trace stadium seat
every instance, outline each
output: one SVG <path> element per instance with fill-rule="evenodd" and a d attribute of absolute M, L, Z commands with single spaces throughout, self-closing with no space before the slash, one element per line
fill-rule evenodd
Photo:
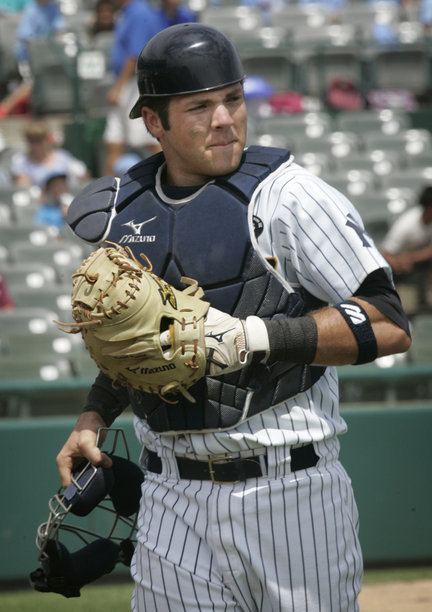
<path fill-rule="evenodd" d="M 64 271 L 73 266 L 77 267 L 83 258 L 84 252 L 80 245 L 76 243 L 69 243 L 66 241 L 56 243 L 52 243 L 45 245 L 36 246 L 23 242 L 17 242 L 11 246 L 10 250 L 12 262 L 20 263 L 25 262 L 39 262 L 43 265 L 51 266 L 55 268 L 59 282 L 63 282 Z M 70 281 L 70 277 L 66 280 Z"/>
<path fill-rule="evenodd" d="M 276 49 L 274 51 L 258 52 L 254 55 L 250 53 L 243 57 L 242 63 L 246 74 L 252 74 L 261 76 L 271 84 L 276 92 L 280 92 L 289 90 L 295 88 L 296 71 L 296 67 L 289 58 L 280 51 Z"/>
<path fill-rule="evenodd" d="M 332 173 L 324 178 L 325 181 L 340 191 L 350 199 L 356 196 L 362 195 L 374 190 L 375 184 L 375 180 L 372 173 L 364 170 L 347 170 L 346 172 L 338 173 Z"/>
<path fill-rule="evenodd" d="M 396 151 L 385 151 L 375 150 L 377 151 L 355 152 L 346 157 L 338 159 L 336 163 L 336 167 L 337 171 L 346 171 L 350 169 L 362 170 L 366 170 L 373 173 L 377 178 L 376 185 L 382 176 L 386 176 L 400 169 L 402 164 L 402 156 Z"/>
<path fill-rule="evenodd" d="M 0 244 L 8 248 L 16 242 L 26 242 L 31 245 L 38 246 L 48 244 L 51 238 L 47 230 L 43 227 L 39 228 L 32 223 L 24 224 L 20 225 L 16 225 L 4 226 L 0 223 Z"/>
<path fill-rule="evenodd" d="M 421 93 L 430 86 L 431 72 L 431 62 L 429 48 L 425 45 L 413 44 L 411 45 L 402 45 L 394 47 L 383 47 L 377 48 L 371 53 L 370 60 L 370 74 L 371 82 L 368 89 L 391 90 L 403 89 L 415 94 Z"/>
<path fill-rule="evenodd" d="M 27 333 L 29 337 L 29 344 L 31 341 L 31 335 L 36 334 L 43 334 L 50 330 L 56 330 L 57 328 L 53 322 L 56 318 L 56 313 L 46 309 L 36 308 L 21 308 L 13 310 L 4 310 L 0 311 L 0 334 L 2 338 L 6 338 L 11 335 L 19 333 Z"/>
<path fill-rule="evenodd" d="M 46 115 L 52 113 L 64 113 L 77 111 L 79 107 L 78 95 L 79 91 L 75 68 L 75 56 L 71 53 L 74 43 L 76 52 L 76 43 L 72 42 L 67 51 L 67 41 L 63 43 L 57 39 L 50 38 L 48 39 L 34 39 L 29 45 L 29 60 L 34 80 L 31 98 L 32 111 L 39 115 Z"/>
<path fill-rule="evenodd" d="M 365 27 L 369 27 L 373 23 L 379 23 L 396 24 L 399 19 L 399 6 L 398 2 L 385 1 L 367 2 L 349 2 L 337 12 L 337 18 L 340 23 L 354 25 L 360 30 Z"/>
<path fill-rule="evenodd" d="M 62 287 L 52 286 L 40 288 L 23 288 L 14 286 L 13 295 L 14 300 L 18 308 L 29 307 L 33 307 L 49 309 L 57 314 L 57 318 L 66 321 L 72 321 L 71 306 L 71 286 Z"/>
<path fill-rule="evenodd" d="M 402 170 L 395 174 L 382 177 L 382 182 L 383 188 L 408 188 L 417 193 L 426 185 L 432 185 L 432 167 L 418 168 L 415 167 Z"/>
<path fill-rule="evenodd" d="M 424 314 L 426 315 L 418 315 L 413 319 L 412 328 L 412 346 L 410 350 L 410 356 L 415 363 L 432 363 L 432 315 Z"/>
<path fill-rule="evenodd" d="M 432 152 L 432 135 L 427 129 L 407 129 L 394 134 L 371 133 L 367 132 L 363 135 L 362 140 L 366 150 L 390 150 L 402 152 L 406 157 L 414 157 Z"/>
<path fill-rule="evenodd" d="M 295 155 L 295 161 L 317 176 L 323 176 L 326 174 L 328 175 L 333 169 L 333 162 L 329 155 L 322 153 L 300 153 Z"/>
<path fill-rule="evenodd" d="M 263 24 L 261 12 L 258 7 L 241 6 L 227 7 L 207 6 L 201 13 L 200 18 L 200 22 L 215 27 L 229 36 L 235 36 L 236 31 L 240 30 L 253 32 L 260 28 Z"/>
<path fill-rule="evenodd" d="M 80 335 L 67 334 L 58 330 L 51 329 L 43 334 L 32 335 L 31 340 L 31 347 L 29 347 L 29 334 L 19 333 L 8 335 L 5 342 L 4 354 L 17 357 L 21 356 L 23 360 L 33 357 L 47 359 L 61 358 L 66 359 L 73 360 L 76 355 L 86 350 Z"/>
<path fill-rule="evenodd" d="M 16 31 L 20 18 L 20 14 L 1 12 L 0 15 L 0 85 L 3 86 L 8 82 L 11 77 L 17 70 L 17 63 L 14 50 L 16 41 Z"/>
<path fill-rule="evenodd" d="M 307 113 L 288 115 L 290 114 L 277 114 L 261 118 L 256 121 L 255 130 L 258 135 L 270 134 L 275 135 L 283 135 L 289 138 L 291 137 L 295 139 L 299 137 L 315 139 L 330 133 L 331 129 L 331 119 L 327 113 L 312 113 Z"/>
<path fill-rule="evenodd" d="M 331 21 L 332 13 L 322 5 L 318 4 L 313 4 L 297 5 L 291 2 L 290 5 L 285 7 L 278 11 L 274 11 L 271 16 L 272 25 L 286 28 L 293 31 L 307 27 L 316 29 L 318 31 Z"/>
<path fill-rule="evenodd" d="M 71 380 L 73 377 L 73 371 L 68 359 L 60 359 L 55 356 L 49 358 L 44 356 L 40 357 L 36 354 L 32 354 L 28 346 L 27 359 L 23 359 L 23 356 L 0 355 L 0 382 L 23 381 L 33 381 L 50 382 L 64 380 Z"/>
<path fill-rule="evenodd" d="M 27 288 L 37 290 L 56 285 L 56 271 L 52 265 L 43 265 L 33 262 L 11 263 L 12 262 L 0 262 L 0 271 L 5 277 L 12 295 L 16 289 L 23 289 Z"/>
<path fill-rule="evenodd" d="M 313 139 L 307 138 L 297 138 L 297 153 L 325 153 L 335 159 L 339 159 L 350 156 L 353 152 L 358 152 L 360 144 L 359 136 L 352 132 L 334 131 L 328 134 L 324 134 L 321 138 Z"/>
<path fill-rule="evenodd" d="M 411 127 L 411 119 L 407 112 L 389 109 L 379 110 L 372 110 L 352 111 L 340 112 L 335 118 L 335 123 L 336 129 L 343 131 L 351 131 L 361 135 L 367 132 L 381 132 L 388 135 L 394 134 Z"/>

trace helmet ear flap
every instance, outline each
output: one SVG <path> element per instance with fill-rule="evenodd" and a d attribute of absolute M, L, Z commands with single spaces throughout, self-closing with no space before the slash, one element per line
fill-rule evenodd
<path fill-rule="evenodd" d="M 134 513 L 138 512 L 141 495 L 141 488 L 144 478 L 141 468 L 136 464 L 122 457 L 113 455 L 111 457 L 113 462 L 112 469 L 114 476 L 114 484 L 110 492 L 110 496 L 114 507 L 117 513 L 124 517 L 129 517 Z"/>
<path fill-rule="evenodd" d="M 113 487 L 115 477 L 112 468 L 95 467 L 90 464 L 69 487 L 65 490 L 64 495 L 65 501 L 70 503 L 70 512 L 77 516 L 86 516 L 109 494 Z"/>
<path fill-rule="evenodd" d="M 53 592 L 58 593 L 68 598 L 80 596 L 80 589 L 85 585 L 112 571 L 119 560 L 121 551 L 119 545 L 105 538 L 101 538 L 92 542 L 74 553 L 70 553 L 61 542 L 54 540 L 48 540 L 45 551 L 46 555 L 41 564 L 43 566 L 30 574 L 31 583 L 36 590 L 43 592 Z"/>

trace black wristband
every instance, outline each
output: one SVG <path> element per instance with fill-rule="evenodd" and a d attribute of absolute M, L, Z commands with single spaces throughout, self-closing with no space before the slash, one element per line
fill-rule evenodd
<path fill-rule="evenodd" d="M 291 363 L 308 364 L 312 363 L 316 354 L 318 338 L 317 326 L 315 320 L 310 316 L 296 317 L 292 318 L 281 315 L 277 315 L 272 320 L 264 320 L 267 330 L 269 338 L 270 351 L 268 362 L 279 361 L 287 361 Z"/>

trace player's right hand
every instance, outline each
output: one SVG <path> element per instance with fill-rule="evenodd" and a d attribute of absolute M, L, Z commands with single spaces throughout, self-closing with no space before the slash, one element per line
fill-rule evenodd
<path fill-rule="evenodd" d="M 77 460 L 84 458 L 95 466 L 112 467 L 112 462 L 108 455 L 102 452 L 97 445 L 97 434 L 99 429 L 107 426 L 97 412 L 84 412 L 80 416 L 74 428 L 66 442 L 58 454 L 56 460 L 62 486 L 68 486 L 71 482 L 72 473 L 75 468 Z"/>

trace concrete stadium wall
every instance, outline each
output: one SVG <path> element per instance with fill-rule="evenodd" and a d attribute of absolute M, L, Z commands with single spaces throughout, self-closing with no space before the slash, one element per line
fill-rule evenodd
<path fill-rule="evenodd" d="M 365 560 L 369 564 L 383 564 L 429 562 L 432 558 L 432 489 L 430 485 L 430 470 L 432 463 L 432 445 L 430 439 L 432 428 L 432 403 L 425 405 L 409 405 L 343 409 L 343 415 L 349 426 L 349 432 L 341 438 L 342 449 L 341 458 L 352 479 L 361 516 L 361 538 Z M 55 458 L 75 420 L 67 417 L 0 421 L 0 551 L 0 581 L 27 580 L 29 573 L 37 567 L 37 553 L 35 545 L 36 528 L 48 517 L 48 499 L 57 491 L 59 484 L 55 463 Z M 125 416 L 117 420 L 116 426 L 124 428 L 132 459 L 138 457 L 139 448 L 134 436 L 131 417 Z"/>

